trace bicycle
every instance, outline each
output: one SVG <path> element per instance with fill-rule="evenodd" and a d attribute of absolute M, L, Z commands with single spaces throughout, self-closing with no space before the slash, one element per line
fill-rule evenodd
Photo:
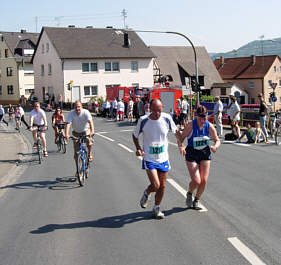
<path fill-rule="evenodd" d="M 60 124 L 55 124 L 54 127 L 57 127 L 59 131 L 58 138 L 57 137 L 57 142 L 58 152 L 63 151 L 61 152 L 66 153 L 66 141 L 63 131 L 65 128 L 66 123 L 58 123 Z"/>
<path fill-rule="evenodd" d="M 275 130 L 274 136 L 276 145 L 280 145 L 281 141 L 281 124 L 280 113 L 276 113 L 276 117 L 275 124 L 274 129 L 275 127 L 274 132 Z"/>
<path fill-rule="evenodd" d="M 36 148 L 36 153 L 38 156 L 38 160 L 39 164 L 41 164 L 43 160 L 43 146 L 41 141 L 40 132 L 46 131 L 46 129 L 44 125 L 37 125 L 32 127 L 36 127 L 35 130 L 37 130 Z"/>
<path fill-rule="evenodd" d="M 79 146 L 79 150 L 77 153 L 76 161 L 77 169 L 77 178 L 80 186 L 84 186 L 85 184 L 85 179 L 88 178 L 90 164 L 89 161 L 89 157 L 85 141 L 87 137 L 91 137 L 87 135 L 82 135 L 77 137 L 71 136 L 70 139 L 77 141 L 78 141 Z"/>

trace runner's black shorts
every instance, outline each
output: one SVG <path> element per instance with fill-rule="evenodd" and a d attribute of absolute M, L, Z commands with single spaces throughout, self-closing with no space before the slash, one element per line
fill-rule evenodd
<path fill-rule="evenodd" d="M 207 160 L 211 160 L 211 154 L 210 147 L 208 146 L 201 150 L 193 149 L 195 148 L 191 147 L 187 146 L 185 150 L 186 150 L 186 154 L 185 157 L 186 161 L 192 162 L 196 162 L 198 164 L 202 161 Z"/>
<path fill-rule="evenodd" d="M 180 119 L 179 117 L 180 121 L 183 121 L 187 119 L 187 114 L 183 113 L 180 113 Z"/>

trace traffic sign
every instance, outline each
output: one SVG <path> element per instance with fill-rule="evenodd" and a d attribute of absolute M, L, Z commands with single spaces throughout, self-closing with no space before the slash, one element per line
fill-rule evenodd
<path fill-rule="evenodd" d="M 272 97 L 271 100 L 272 102 L 276 102 L 277 101 L 277 97 Z"/>

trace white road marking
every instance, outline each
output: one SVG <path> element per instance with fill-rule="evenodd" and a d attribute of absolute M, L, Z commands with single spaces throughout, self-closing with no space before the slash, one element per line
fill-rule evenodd
<path fill-rule="evenodd" d="M 98 132 L 95 134 L 106 134 L 110 132 L 108 132 Z"/>
<path fill-rule="evenodd" d="M 186 193 L 188 192 L 184 189 L 176 182 L 172 179 L 170 179 L 170 178 L 166 180 L 178 191 L 186 198 Z M 202 208 L 198 211 L 201 212 L 206 212 L 208 211 L 206 207 L 204 206 L 199 202 L 199 207 Z"/>
<path fill-rule="evenodd" d="M 131 153 L 135 152 L 124 145 L 120 143 L 118 143 L 119 146 Z"/>
<path fill-rule="evenodd" d="M 113 142 L 116 140 L 114 140 L 99 133 L 97 133 L 95 134 L 109 141 Z"/>
<path fill-rule="evenodd" d="M 130 132 L 135 130 L 132 129 L 128 129 L 126 130 L 122 130 L 119 132 Z"/>
<path fill-rule="evenodd" d="M 230 237 L 232 238 L 228 238 L 228 240 L 243 256 L 245 258 L 249 261 L 250 264 L 259 265 L 265 265 L 265 263 L 260 260 L 255 253 L 251 250 L 236 237 Z"/>
<path fill-rule="evenodd" d="M 250 144 L 242 143 L 233 143 L 236 145 L 247 147 L 252 146 Z"/>

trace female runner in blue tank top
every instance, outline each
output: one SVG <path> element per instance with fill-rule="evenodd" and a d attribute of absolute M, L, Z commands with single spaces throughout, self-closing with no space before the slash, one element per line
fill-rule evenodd
<path fill-rule="evenodd" d="M 220 145 L 220 141 L 218 137 L 215 129 L 213 125 L 207 119 L 207 109 L 203 106 L 198 106 L 196 113 L 196 118 L 191 122 L 186 125 L 182 133 L 181 137 L 181 141 L 178 142 L 179 147 L 181 155 L 185 155 L 186 163 L 191 179 L 189 184 L 189 188 L 187 193 L 186 204 L 188 208 L 192 207 L 199 210 L 199 200 L 205 188 L 208 179 L 210 166 L 211 155 L 211 151 L 215 153 Z M 186 137 L 188 139 L 188 143 L 186 149 L 183 145 L 183 142 Z M 197 190 L 194 201 L 192 198 L 192 195 L 195 190 Z M 214 145 L 210 145 L 210 137 L 214 140 Z"/>

